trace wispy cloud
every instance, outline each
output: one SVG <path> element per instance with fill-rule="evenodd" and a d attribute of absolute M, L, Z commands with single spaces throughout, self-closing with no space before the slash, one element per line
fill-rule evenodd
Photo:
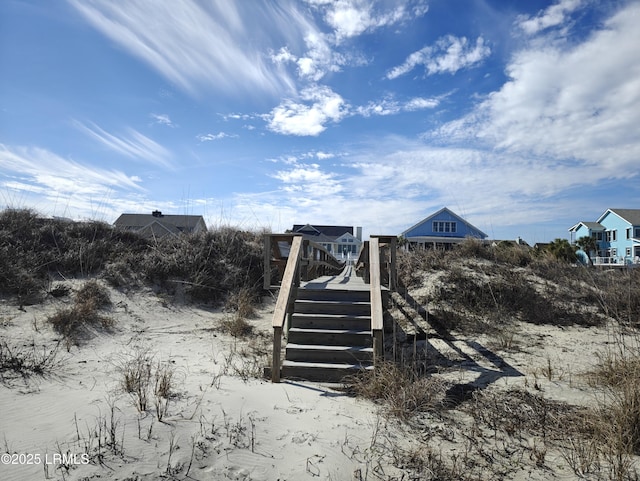
<path fill-rule="evenodd" d="M 36 147 L 10 147 L 0 143 L 0 170 L 9 173 L 16 173 L 21 176 L 22 182 L 11 181 L 3 184 L 7 188 L 43 193 L 52 198 L 59 196 L 87 196 L 101 197 L 106 195 L 114 189 L 133 191 L 142 191 L 139 178 L 126 175 L 120 171 L 88 166 L 61 157 L 47 150 Z"/>
<path fill-rule="evenodd" d="M 449 35 L 438 40 L 435 45 L 426 47 L 409 55 L 403 64 L 395 67 L 387 74 L 387 79 L 394 79 L 411 71 L 418 66 L 424 66 L 426 75 L 448 73 L 453 74 L 462 69 L 476 65 L 490 55 L 491 51 L 482 37 L 477 38 L 475 44 L 470 43 L 466 37 L 456 37 Z"/>
<path fill-rule="evenodd" d="M 317 136 L 326 129 L 326 124 L 330 122 L 336 122 L 342 119 L 348 112 L 348 107 L 341 96 L 325 86 L 314 86 L 306 89 L 301 92 L 299 101 L 287 100 L 272 110 L 266 117 L 269 129 L 277 133 L 302 136 Z"/>
<path fill-rule="evenodd" d="M 560 0 L 557 4 L 552 5 L 541 11 L 535 17 L 523 16 L 519 16 L 515 24 L 528 35 L 532 35 L 549 28 L 564 24 L 569 14 L 579 8 L 583 2 L 582 0 Z"/>
<path fill-rule="evenodd" d="M 436 108 L 440 103 L 440 99 L 436 98 L 427 98 L 417 97 L 405 102 L 400 102 L 392 98 L 369 102 L 366 106 L 360 106 L 354 109 L 354 112 L 365 117 L 369 117 L 375 115 L 394 115 L 404 111 L 412 111 Z"/>
<path fill-rule="evenodd" d="M 216 134 L 211 133 L 207 134 L 201 134 L 195 137 L 201 142 L 203 142 L 219 140 L 226 138 L 237 138 L 238 136 L 234 134 L 228 134 L 224 132 L 220 132 Z"/>
<path fill-rule="evenodd" d="M 153 120 L 155 124 L 159 124 L 174 128 L 174 127 L 178 126 L 172 122 L 168 114 L 159 114 L 151 113 L 150 116 Z"/>
<path fill-rule="evenodd" d="M 162 146 L 151 139 L 131 128 L 127 129 L 127 137 L 118 137 L 104 130 L 93 123 L 86 125 L 78 121 L 74 121 L 74 125 L 80 130 L 109 149 L 127 157 L 137 160 L 144 160 L 166 168 L 172 166 L 169 160 L 171 155 L 169 151 Z"/>
<path fill-rule="evenodd" d="M 206 4 L 192 0 L 182 0 L 178 3 L 170 0 L 143 0 L 132 2 L 113 2 L 109 0 L 67 0 L 87 21 L 102 33 L 151 66 L 170 81 L 194 95 L 205 90 L 220 90 L 235 94 L 259 91 L 275 94 L 293 89 L 293 83 L 285 71 L 271 68 L 271 64 L 265 61 L 263 46 L 282 45 L 290 37 L 296 37 L 305 24 L 303 17 L 297 12 L 295 4 L 283 3 L 278 5 L 237 2 L 210 2 Z"/>

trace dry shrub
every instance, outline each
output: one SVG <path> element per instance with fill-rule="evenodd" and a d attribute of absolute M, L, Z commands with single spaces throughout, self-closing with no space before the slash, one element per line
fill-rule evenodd
<path fill-rule="evenodd" d="M 392 362 L 380 362 L 373 371 L 365 371 L 359 375 L 350 377 L 346 381 L 346 390 L 351 393 L 380 403 L 388 414 L 401 419 L 407 419 L 419 412 L 431 411 L 443 406 L 446 388 L 445 382 L 431 377 L 422 376 L 415 370 L 410 367 L 401 367 Z"/>
<path fill-rule="evenodd" d="M 225 310 L 235 312 L 238 317 L 245 318 L 251 318 L 255 316 L 255 310 L 254 305 L 256 301 L 255 298 L 255 294 L 252 290 L 245 286 L 243 286 L 228 295 L 225 305 Z"/>
<path fill-rule="evenodd" d="M 584 409 L 562 402 L 548 400 L 541 396 L 519 389 L 512 389 L 504 392 L 495 392 L 477 391 L 473 393 L 472 401 L 463 405 L 464 409 L 471 414 L 477 423 L 491 430 L 496 435 L 500 432 L 514 437 L 527 436 L 533 435 L 547 440 L 563 440 L 582 431 L 585 417 L 587 413 Z"/>
<path fill-rule="evenodd" d="M 97 328 L 108 329 L 114 325 L 113 319 L 100 314 L 92 304 L 78 303 L 71 307 L 59 310 L 46 320 L 51 323 L 56 331 L 61 334 L 70 342 L 77 343 L 82 339 L 90 336 L 90 328 Z"/>
<path fill-rule="evenodd" d="M 0 340 L 0 379 L 4 381 L 6 372 L 26 378 L 32 375 L 44 375 L 51 372 L 61 364 L 61 360 L 58 356 L 58 351 L 59 343 L 52 348 L 47 348 L 43 345 L 40 349 L 34 344 L 26 345 L 10 344 L 4 340 Z"/>
<path fill-rule="evenodd" d="M 635 349 L 615 352 L 610 351 L 601 356 L 599 366 L 593 374 L 594 381 L 605 388 L 605 396 L 602 400 L 597 412 L 601 422 L 596 425 L 602 437 L 615 444 L 616 450 L 622 453 L 640 455 L 640 352 Z"/>
<path fill-rule="evenodd" d="M 108 289 L 101 285 L 96 280 L 89 280 L 83 284 L 83 285 L 78 291 L 76 295 L 76 302 L 79 304 L 85 304 L 90 305 L 97 309 L 104 308 L 111 305 L 111 298 Z"/>
<path fill-rule="evenodd" d="M 243 317 L 237 314 L 226 316 L 220 323 L 220 331 L 226 334 L 228 334 L 236 338 L 245 338 L 253 334 L 254 330 L 253 326 Z"/>
<path fill-rule="evenodd" d="M 61 309 L 47 319 L 53 326 L 55 330 L 64 336 L 68 343 L 78 343 L 82 338 L 89 337 L 91 333 L 89 328 L 109 329 L 115 324 L 112 318 L 102 315 L 98 310 L 112 305 L 109 293 L 107 289 L 99 284 L 94 280 L 89 280 L 81 287 L 76 294 L 75 304 L 69 308 Z"/>

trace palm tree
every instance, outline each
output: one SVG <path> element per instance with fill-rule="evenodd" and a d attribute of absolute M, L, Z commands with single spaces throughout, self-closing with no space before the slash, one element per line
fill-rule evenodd
<path fill-rule="evenodd" d="M 564 260 L 568 262 L 575 262 L 577 258 L 574 248 L 567 239 L 557 238 L 549 244 L 549 251 L 558 259 Z"/>
<path fill-rule="evenodd" d="M 584 236 L 576 240 L 576 245 L 584 251 L 587 256 L 588 260 L 590 266 L 593 266 L 593 262 L 591 258 L 591 252 L 597 252 L 597 243 L 594 237 L 588 236 Z"/>

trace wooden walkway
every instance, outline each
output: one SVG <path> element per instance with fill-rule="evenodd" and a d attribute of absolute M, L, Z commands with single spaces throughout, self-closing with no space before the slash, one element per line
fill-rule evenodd
<path fill-rule="evenodd" d="M 340 274 L 333 276 L 322 276 L 307 282 L 300 282 L 300 288 L 306 289 L 346 290 L 353 291 L 370 291 L 370 285 L 365 283 L 362 277 L 356 276 L 354 266 L 348 265 L 344 269 Z"/>

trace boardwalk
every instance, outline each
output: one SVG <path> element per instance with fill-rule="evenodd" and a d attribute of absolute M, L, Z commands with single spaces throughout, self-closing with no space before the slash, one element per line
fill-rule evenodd
<path fill-rule="evenodd" d="M 348 265 L 344 269 L 340 274 L 333 276 L 323 276 L 307 282 L 301 282 L 300 288 L 305 289 L 317 289 L 338 290 L 361 291 L 368 291 L 371 286 L 365 283 L 362 277 L 356 276 L 354 266 Z"/>

